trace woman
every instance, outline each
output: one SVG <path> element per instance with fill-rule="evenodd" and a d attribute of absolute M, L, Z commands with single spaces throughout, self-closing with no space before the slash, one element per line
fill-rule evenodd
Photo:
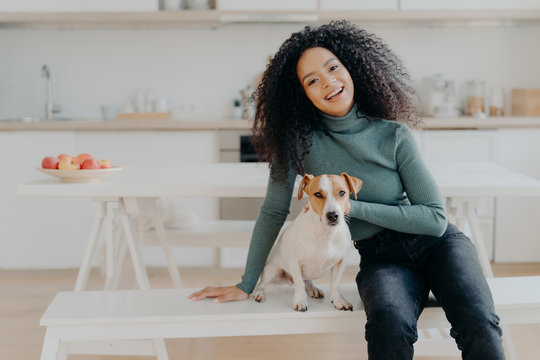
<path fill-rule="evenodd" d="M 379 38 L 343 21 L 314 28 L 307 27 L 286 40 L 267 67 L 257 91 L 257 110 L 253 129 L 255 149 L 270 162 L 271 172 L 267 193 L 253 232 L 245 272 L 240 283 L 235 286 L 209 287 L 191 295 L 194 300 L 213 296 L 215 302 L 246 299 L 253 290 L 272 246 L 287 216 L 296 174 L 347 173 L 363 180 L 363 186 L 356 200 L 352 200 L 349 226 L 354 243 L 361 256 L 360 271 L 355 279 L 367 314 L 366 335 L 370 359 L 413 359 L 413 344 L 417 339 L 416 323 L 431 290 L 445 311 L 452 326 L 451 334 L 456 340 L 464 359 L 504 359 L 501 332 L 490 292 L 472 242 L 454 226 L 447 223 L 443 201 L 436 184 L 421 158 L 413 136 L 406 123 L 414 125 L 421 120 L 408 75 L 400 61 Z"/>

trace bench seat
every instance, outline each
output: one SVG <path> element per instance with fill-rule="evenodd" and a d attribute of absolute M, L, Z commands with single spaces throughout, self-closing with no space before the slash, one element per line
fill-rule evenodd
<path fill-rule="evenodd" d="M 293 288 L 286 286 L 276 286 L 268 290 L 266 302 L 262 304 L 251 301 L 246 301 L 217 304 L 208 299 L 195 302 L 186 297 L 197 289 L 132 290 L 71 292 L 61 292 L 57 294 L 41 318 L 40 325 L 48 327 L 42 354 L 42 360 L 56 359 L 61 344 L 71 342 L 106 340 L 142 340 L 176 338 L 186 338 L 319 333 L 363 331 L 366 318 L 355 284 L 342 284 L 340 288 L 344 297 L 353 304 L 355 311 L 351 312 L 334 310 L 328 298 L 308 300 L 308 311 L 304 313 L 292 310 Z M 501 318 L 501 324 L 517 324 L 540 323 L 540 276 L 493 278 L 488 280 L 493 294 L 497 312 Z M 449 325 L 440 307 L 427 307 L 419 319 L 418 328 L 443 328 Z M 320 287 L 329 295 L 327 285 Z"/>

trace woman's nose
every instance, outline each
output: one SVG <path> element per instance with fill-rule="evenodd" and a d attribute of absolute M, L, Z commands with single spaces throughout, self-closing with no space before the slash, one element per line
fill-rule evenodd
<path fill-rule="evenodd" d="M 323 82 L 323 86 L 326 87 L 327 87 L 332 84 L 332 83 L 336 81 L 335 77 L 331 75 L 324 75 L 322 78 Z"/>

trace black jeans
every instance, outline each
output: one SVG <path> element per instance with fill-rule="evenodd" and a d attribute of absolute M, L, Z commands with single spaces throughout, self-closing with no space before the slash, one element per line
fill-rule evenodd
<path fill-rule="evenodd" d="M 458 347 L 462 352 L 462 359 L 476 360 L 491 359 L 505 359 L 498 316 L 495 314 L 492 296 L 481 268 L 475 248 L 471 241 L 453 225 L 449 224 L 445 233 L 440 237 L 407 234 L 389 230 L 384 230 L 368 239 L 354 242 L 361 256 L 360 271 L 356 277 L 357 286 L 367 314 L 367 319 L 365 336 L 368 343 L 368 352 L 370 360 L 397 359 L 413 359 L 413 344 L 417 339 L 417 320 L 426 304 L 430 289 L 444 310 L 451 325 L 451 336 L 455 338 Z"/>

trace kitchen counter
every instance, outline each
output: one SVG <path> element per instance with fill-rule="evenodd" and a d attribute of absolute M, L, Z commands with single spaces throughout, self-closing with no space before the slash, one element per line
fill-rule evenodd
<path fill-rule="evenodd" d="M 248 130 L 251 126 L 251 122 L 244 120 L 207 120 L 203 119 L 186 121 L 158 120 L 149 121 L 145 120 L 127 120 L 107 121 L 87 119 L 73 119 L 75 120 L 26 122 L 18 122 L 0 121 L 0 131 L 99 131 L 146 131 L 150 130 L 177 131 L 205 131 L 228 130 Z M 496 117 L 481 119 L 466 117 L 456 118 L 424 118 L 424 124 L 420 127 L 425 130 L 436 129 L 488 129 L 511 128 L 540 128 L 540 117 Z"/>

